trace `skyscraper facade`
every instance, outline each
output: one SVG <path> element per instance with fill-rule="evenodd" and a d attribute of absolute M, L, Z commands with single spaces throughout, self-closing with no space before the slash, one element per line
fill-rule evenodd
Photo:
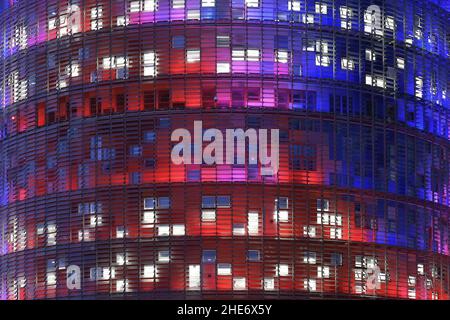
<path fill-rule="evenodd" d="M 148 299 L 197 298 L 368 298 L 449 299 L 450 155 L 450 2 L 442 0 L 1 0 L 0 25 L 0 299 L 72 298 L 77 299 L 137 298 Z M 261 175 L 261 164 L 197 163 L 174 163 L 171 158 L 174 129 L 194 130 L 194 121 L 201 121 L 203 129 L 279 129 L 279 170 L 269 175 Z M 192 144 L 193 153 L 203 146 Z M 247 154 L 258 148 L 250 144 Z"/>

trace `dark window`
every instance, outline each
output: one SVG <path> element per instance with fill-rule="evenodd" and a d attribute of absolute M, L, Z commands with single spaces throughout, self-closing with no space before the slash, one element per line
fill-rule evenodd
<path fill-rule="evenodd" d="M 202 262 L 205 263 L 214 263 L 216 260 L 216 251 L 214 250 L 204 250 L 202 256 Z"/>
<path fill-rule="evenodd" d="M 125 95 L 123 94 L 119 94 L 117 95 L 116 96 L 116 108 L 117 112 L 122 113 L 125 111 L 125 106 L 126 104 L 125 99 Z"/>
<path fill-rule="evenodd" d="M 250 261 L 260 261 L 260 251 L 258 250 L 248 250 L 247 255 L 247 260 Z"/>
<path fill-rule="evenodd" d="M 153 110 L 155 106 L 154 97 L 154 92 L 152 91 L 144 91 L 144 110 Z"/>
<path fill-rule="evenodd" d="M 155 168 L 156 164 L 156 160 L 152 158 L 150 159 L 145 159 L 145 167 L 151 169 Z"/>
<path fill-rule="evenodd" d="M 179 36 L 173 36 L 172 39 L 172 47 L 175 48 L 184 48 L 185 46 L 185 37 L 181 35 L 177 35 Z"/>

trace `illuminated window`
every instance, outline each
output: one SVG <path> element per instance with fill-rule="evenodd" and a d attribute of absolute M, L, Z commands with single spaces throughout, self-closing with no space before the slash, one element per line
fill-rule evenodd
<path fill-rule="evenodd" d="M 341 6 L 340 9 L 340 18 L 343 19 L 350 19 L 352 17 L 353 13 L 351 8 L 345 6 Z"/>
<path fill-rule="evenodd" d="M 245 3 L 247 7 L 251 8 L 255 8 L 259 7 L 259 0 L 245 0 Z"/>
<path fill-rule="evenodd" d="M 233 278 L 233 289 L 236 290 L 245 290 L 246 288 L 246 278 L 242 277 L 235 277 L 237 278 Z"/>
<path fill-rule="evenodd" d="M 286 264 L 280 264 L 276 266 L 275 276 L 288 276 L 289 274 L 289 266 Z"/>
<path fill-rule="evenodd" d="M 225 275 L 227 276 L 232 274 L 232 269 L 231 264 L 227 263 L 219 263 L 217 266 L 217 274 L 220 275 Z"/>
<path fill-rule="evenodd" d="M 157 277 L 157 269 L 155 265 L 144 265 L 143 270 L 143 277 L 146 278 L 153 278 Z"/>
<path fill-rule="evenodd" d="M 116 292 L 128 292 L 129 290 L 129 281 L 126 279 L 122 280 L 117 280 L 116 283 Z"/>
<path fill-rule="evenodd" d="M 304 226 L 303 229 L 303 235 L 306 237 L 312 237 L 310 238 L 316 237 L 316 227 L 314 226 Z"/>
<path fill-rule="evenodd" d="M 217 73 L 229 73 L 230 71 L 230 63 L 226 62 L 218 62 L 217 65 Z"/>
<path fill-rule="evenodd" d="M 314 24 L 314 15 L 312 14 L 303 14 L 302 17 L 302 22 L 306 24 Z"/>
<path fill-rule="evenodd" d="M 59 19 L 56 17 L 52 17 L 54 18 L 49 18 L 48 23 L 48 27 L 49 31 L 57 28 L 58 23 Z"/>
<path fill-rule="evenodd" d="M 342 215 L 338 214 L 334 214 L 326 212 L 317 212 L 317 224 L 330 225 L 336 225 L 341 226 L 342 224 Z"/>
<path fill-rule="evenodd" d="M 408 298 L 411 299 L 416 299 L 416 289 L 414 288 L 408 288 Z"/>
<path fill-rule="evenodd" d="M 376 61 L 376 55 L 374 51 L 370 49 L 366 49 L 365 52 L 365 59 L 369 61 L 373 61 L 372 62 Z"/>
<path fill-rule="evenodd" d="M 43 235 L 45 232 L 45 225 L 43 224 L 38 224 L 36 227 L 36 231 L 37 235 Z"/>
<path fill-rule="evenodd" d="M 280 197 L 276 199 L 275 200 L 275 205 L 274 220 L 280 222 L 287 222 L 289 221 L 289 217 L 288 204 L 288 198 L 286 197 Z"/>
<path fill-rule="evenodd" d="M 355 67 L 354 62 L 354 61 L 348 58 L 342 58 L 341 61 L 341 68 L 344 70 L 348 70 L 353 71 Z"/>
<path fill-rule="evenodd" d="M 147 12 L 153 12 L 158 9 L 157 8 L 157 4 L 156 0 L 138 0 L 134 1 L 130 1 L 130 12 L 133 13 L 142 11 Z"/>
<path fill-rule="evenodd" d="M 48 224 L 47 227 L 47 246 L 56 245 L 56 243 L 57 229 L 56 224 Z"/>
<path fill-rule="evenodd" d="M 216 39 L 216 43 L 217 47 L 229 47 L 230 45 L 230 37 L 227 35 L 217 35 Z"/>
<path fill-rule="evenodd" d="M 158 236 L 169 236 L 170 234 L 170 226 L 168 225 L 159 225 L 158 228 Z"/>
<path fill-rule="evenodd" d="M 95 267 L 90 269 L 90 280 L 94 281 L 101 280 L 107 280 L 115 278 L 115 268 L 113 267 Z"/>
<path fill-rule="evenodd" d="M 90 216 L 90 227 L 102 226 L 101 225 L 103 224 L 102 217 L 101 215 L 94 215 Z"/>
<path fill-rule="evenodd" d="M 276 210 L 274 216 L 274 220 L 280 222 L 288 222 L 289 220 L 289 214 L 288 210 Z"/>
<path fill-rule="evenodd" d="M 396 64 L 399 69 L 404 69 L 405 67 L 405 60 L 402 58 L 396 58 Z"/>
<path fill-rule="evenodd" d="M 421 76 L 416 76 L 415 79 L 415 96 L 418 98 L 422 98 L 423 96 L 423 77 Z"/>
<path fill-rule="evenodd" d="M 146 76 L 156 76 L 157 74 L 157 60 L 156 53 L 153 51 L 149 51 L 143 54 L 143 75 Z"/>
<path fill-rule="evenodd" d="M 111 57 L 105 57 L 103 58 L 102 63 L 103 69 L 107 70 L 112 69 L 117 69 L 124 68 L 128 66 L 128 59 L 123 56 L 115 56 Z"/>
<path fill-rule="evenodd" d="M 156 223 L 155 222 L 155 212 L 153 211 L 144 211 L 143 216 L 143 223 L 150 224 Z"/>
<path fill-rule="evenodd" d="M 308 291 L 312 292 L 316 291 L 316 280 L 314 279 L 305 279 L 304 282 L 304 289 Z"/>
<path fill-rule="evenodd" d="M 386 16 L 385 21 L 385 28 L 389 30 L 395 31 L 395 22 L 394 17 L 390 16 Z"/>
<path fill-rule="evenodd" d="M 315 12 L 318 14 L 322 14 L 326 15 L 327 13 L 327 5 L 323 3 L 317 2 L 315 4 Z"/>
<path fill-rule="evenodd" d="M 189 265 L 188 278 L 188 285 L 189 289 L 200 289 L 201 279 L 200 277 L 201 273 L 200 265 Z"/>
<path fill-rule="evenodd" d="M 204 209 L 203 208 L 201 217 L 202 221 L 207 222 L 217 221 L 216 220 L 216 210 L 212 209 Z"/>
<path fill-rule="evenodd" d="M 245 234 L 245 225 L 240 223 L 237 223 L 233 224 L 233 235 L 240 236 L 246 235 Z"/>
<path fill-rule="evenodd" d="M 130 1 L 130 12 L 133 13 L 141 11 L 142 7 L 141 1 L 137 0 L 139 1 Z"/>
<path fill-rule="evenodd" d="M 300 0 L 289 0 L 288 3 L 288 10 L 295 11 L 297 12 L 301 10 L 301 4 Z"/>
<path fill-rule="evenodd" d="M 91 29 L 94 30 L 98 30 L 102 28 L 103 26 L 103 19 L 102 21 L 103 14 L 103 10 L 102 6 L 98 6 L 91 9 Z"/>
<path fill-rule="evenodd" d="M 420 263 L 418 264 L 417 265 L 417 273 L 420 275 L 424 275 L 424 265 Z"/>
<path fill-rule="evenodd" d="M 119 26 L 127 26 L 129 23 L 129 18 L 125 16 L 118 16 L 116 20 L 116 25 Z"/>
<path fill-rule="evenodd" d="M 249 235 L 257 235 L 259 231 L 259 214 L 256 212 L 249 212 L 248 215 L 248 231 Z"/>
<path fill-rule="evenodd" d="M 187 19 L 190 20 L 199 20 L 200 18 L 200 10 L 187 10 Z"/>
<path fill-rule="evenodd" d="M 329 278 L 330 276 L 330 270 L 328 266 L 318 266 L 317 269 L 317 278 Z"/>
<path fill-rule="evenodd" d="M 121 253 L 117 253 L 116 256 L 116 264 L 119 265 L 125 265 L 129 263 L 128 256 L 127 254 Z"/>
<path fill-rule="evenodd" d="M 414 18 L 414 35 L 416 39 L 421 40 L 423 36 L 423 18 L 420 16 L 416 15 Z"/>
<path fill-rule="evenodd" d="M 204 7 L 214 7 L 215 5 L 215 0 L 201 0 L 201 6 Z"/>
<path fill-rule="evenodd" d="M 355 287 L 355 292 L 356 294 L 360 294 L 365 293 L 365 290 L 366 292 L 365 286 L 357 285 Z"/>
<path fill-rule="evenodd" d="M 331 229 L 330 227 L 330 238 L 333 239 L 341 239 L 342 237 L 342 229 L 340 228 L 336 228 L 332 227 Z"/>
<path fill-rule="evenodd" d="M 54 272 L 47 272 L 47 278 L 46 276 L 47 281 L 47 285 L 56 285 L 56 273 Z"/>
<path fill-rule="evenodd" d="M 289 55 L 287 51 L 283 50 L 277 50 L 276 53 L 276 61 L 279 63 L 288 63 Z"/>
<path fill-rule="evenodd" d="M 274 290 L 275 286 L 275 283 L 274 278 L 264 278 L 263 282 L 263 286 L 264 290 Z"/>
<path fill-rule="evenodd" d="M 247 61 L 259 61 L 260 59 L 260 50 L 256 49 L 248 49 L 247 52 Z"/>
<path fill-rule="evenodd" d="M 185 225 L 181 224 L 174 224 L 172 227 L 172 234 L 175 236 L 184 236 L 185 234 Z"/>
<path fill-rule="evenodd" d="M 415 286 L 416 284 L 416 277 L 414 276 L 409 276 L 408 279 L 408 286 Z"/>
<path fill-rule="evenodd" d="M 80 68 L 78 62 L 74 61 L 67 66 L 66 71 L 66 72 L 69 76 L 70 77 L 78 77 L 80 74 Z"/>
<path fill-rule="evenodd" d="M 159 251 L 158 254 L 158 262 L 163 262 L 161 263 L 169 262 L 170 260 L 170 252 L 165 250 L 166 251 Z"/>
<path fill-rule="evenodd" d="M 79 230 L 78 233 L 78 241 L 88 241 L 92 240 L 90 238 L 90 234 L 89 230 Z"/>
<path fill-rule="evenodd" d="M 245 50 L 241 49 L 233 49 L 232 52 L 232 60 L 235 61 L 245 61 Z"/>
<path fill-rule="evenodd" d="M 331 60 L 329 56 L 326 56 L 321 54 L 317 54 L 316 56 L 315 63 L 316 61 L 316 66 L 319 66 L 326 67 L 330 66 Z"/>
<path fill-rule="evenodd" d="M 180 9 L 185 7 L 185 0 L 172 0 L 172 8 L 175 9 Z"/>
<path fill-rule="evenodd" d="M 186 53 L 186 57 L 187 63 L 192 63 L 199 62 L 200 60 L 200 50 L 187 50 Z"/>
<path fill-rule="evenodd" d="M 381 12 L 380 8 L 379 7 L 374 5 L 375 6 L 370 6 L 364 13 L 364 32 L 379 35 L 383 35 L 381 20 L 382 19 Z"/>

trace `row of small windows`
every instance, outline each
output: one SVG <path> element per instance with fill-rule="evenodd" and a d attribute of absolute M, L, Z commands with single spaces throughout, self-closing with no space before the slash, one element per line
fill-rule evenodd
<path fill-rule="evenodd" d="M 161 224 L 155 225 L 158 215 L 165 214 L 165 210 L 170 208 L 170 197 L 163 197 L 153 198 L 144 198 L 142 221 L 144 227 L 157 228 L 157 236 L 185 236 L 185 224 Z M 332 239 L 342 239 L 342 215 L 329 212 L 329 200 L 320 198 L 317 202 L 317 224 L 335 226 L 330 229 Z M 207 223 L 216 222 L 217 212 L 224 208 L 231 208 L 231 200 L 230 196 L 222 195 L 217 196 L 203 196 L 201 206 L 201 221 Z M 101 203 L 92 202 L 78 204 L 78 213 L 88 215 L 89 219 L 88 227 L 93 228 L 97 228 L 103 226 L 102 207 Z M 261 220 L 259 212 L 249 212 L 247 225 L 240 223 L 234 223 L 232 233 L 237 236 L 241 235 L 245 235 L 247 230 L 249 235 L 254 235 L 258 234 Z M 277 222 L 290 222 L 289 199 L 286 197 L 275 198 L 273 216 L 273 220 Z M 37 225 L 37 236 L 47 235 L 47 245 L 56 245 L 57 224 L 50 223 Z M 92 241 L 89 229 L 81 229 L 78 235 L 79 241 Z M 311 237 L 316 237 L 316 226 L 304 226 L 304 236 Z M 128 236 L 127 229 L 123 226 L 116 226 L 116 238 L 124 238 Z"/>
<path fill-rule="evenodd" d="M 48 30 L 58 30 L 58 37 L 76 33 L 81 31 L 81 13 L 80 8 L 76 5 L 71 5 L 66 12 L 57 17 L 55 10 L 50 10 L 48 21 Z M 396 24 L 394 16 L 384 15 L 378 6 L 370 5 L 364 12 L 364 32 L 382 37 L 385 31 L 394 32 L 396 29 Z M 10 37 L 6 37 L 7 41 L 6 47 L 25 49 L 28 45 L 27 25 L 20 23 L 14 27 Z M 333 11 L 331 5 L 321 2 L 316 2 L 313 8 L 314 13 L 306 13 L 301 15 L 301 22 L 311 24 L 319 22 L 316 16 L 327 15 Z M 143 1 L 130 1 L 129 10 L 130 14 L 141 12 L 154 12 L 158 10 L 157 0 L 145 0 Z M 421 40 L 426 32 L 422 16 L 416 15 L 413 23 L 414 25 L 412 33 L 407 35 L 404 40 L 407 45 L 412 45 L 414 39 Z M 341 29 L 352 29 L 352 21 L 356 14 L 357 9 L 346 6 L 340 6 L 337 11 L 340 18 Z M 93 30 L 98 30 L 103 28 L 104 10 L 102 4 L 90 9 L 90 28 Z M 306 10 L 301 0 L 292 0 L 287 2 L 286 9 L 295 13 Z M 127 26 L 130 22 L 130 15 L 121 15 L 116 17 L 116 26 Z M 189 9 L 187 12 L 187 19 L 194 20 L 200 20 L 201 10 L 197 9 Z M 428 41 L 429 44 L 433 44 L 433 48 L 437 47 L 438 39 L 444 37 L 436 34 L 430 34 Z M 248 8 L 258 8 L 260 5 L 259 0 L 246 0 L 244 5 Z M 215 7 L 215 0 L 202 0 L 201 6 L 205 8 Z M 172 7 L 176 9 L 183 8 L 185 5 L 184 0 L 176 0 L 172 2 Z M 240 12 L 233 8 L 233 18 L 240 19 L 244 19 L 244 12 Z M 283 21 L 288 19 L 279 13 L 277 20 Z M 433 32 L 435 29 L 440 31 L 439 28 L 433 28 Z"/>
<path fill-rule="evenodd" d="M 354 259 L 354 267 L 353 271 L 355 283 L 354 292 L 360 294 L 366 292 L 366 284 L 368 276 L 368 269 L 380 268 L 376 257 L 356 255 Z M 343 265 L 343 257 L 342 253 L 332 252 L 329 264 L 316 265 L 317 272 L 315 278 L 304 279 L 304 290 L 317 291 L 317 280 L 330 278 L 334 269 Z M 89 277 L 91 281 L 111 280 L 116 278 L 116 267 L 130 264 L 129 257 L 126 253 L 117 253 L 115 259 L 116 266 L 104 267 L 94 267 L 90 269 Z M 157 264 L 150 264 L 142 265 L 140 279 L 144 281 L 159 282 L 161 264 L 169 263 L 171 259 L 169 250 L 158 251 Z M 203 250 L 201 260 L 202 265 L 216 264 L 216 276 L 233 276 L 232 263 L 217 262 L 216 250 Z M 280 263 L 274 265 L 273 276 L 262 279 L 261 284 L 263 290 L 275 290 L 275 279 L 279 277 L 288 277 L 292 275 L 290 264 Z M 202 268 L 200 264 L 192 264 L 187 266 L 187 289 L 201 289 Z M 407 276 L 408 298 L 415 299 L 416 295 L 417 278 L 425 276 L 425 268 L 423 263 L 417 263 L 416 275 Z M 47 285 L 57 285 L 56 268 L 65 270 L 65 262 L 57 262 L 53 259 L 49 259 L 47 265 Z M 424 285 L 428 291 L 433 289 L 433 280 L 439 278 L 439 269 L 435 266 L 431 267 L 431 277 L 425 277 Z M 314 265 L 318 264 L 318 254 L 313 251 L 304 251 L 303 256 L 303 264 Z M 246 290 L 246 277 L 233 277 L 233 290 Z M 247 262 L 261 262 L 262 258 L 259 250 L 247 250 Z M 129 292 L 128 279 L 121 279 L 116 281 L 116 292 Z M 383 271 L 376 274 L 379 283 L 386 283 L 390 281 L 390 274 L 387 272 L 388 268 L 385 264 Z M 437 293 L 433 293 L 433 299 L 438 299 Z"/>
<path fill-rule="evenodd" d="M 28 86 L 33 85 L 34 80 L 20 79 L 18 71 L 14 71 L 8 76 L 6 84 L 6 90 L 2 93 L 10 92 L 11 104 L 28 98 Z M 102 58 L 102 66 L 103 70 L 115 70 L 115 80 L 128 79 L 129 75 L 128 70 L 130 66 L 130 60 L 123 56 L 114 56 Z M 156 53 L 152 50 L 143 54 L 142 62 L 143 76 L 148 77 L 154 77 L 158 75 L 158 61 Z M 56 89 L 60 90 L 65 88 L 69 85 L 68 78 L 75 78 L 81 75 L 79 62 L 73 61 L 65 69 L 65 75 L 60 76 L 56 84 Z M 232 56 L 231 60 L 236 62 L 243 61 L 260 61 L 260 52 L 258 49 L 238 50 L 232 50 Z M 386 89 L 388 78 L 380 72 L 380 75 L 370 74 L 365 74 L 363 83 L 366 85 Z M 414 95 L 421 100 L 424 96 L 424 75 L 418 75 L 415 78 Z M 436 99 L 436 104 L 442 104 L 442 100 L 446 100 L 447 96 L 447 90 L 442 88 L 441 97 L 437 96 L 438 88 L 435 79 L 431 84 L 430 92 Z M 234 71 L 230 62 L 224 61 L 220 61 L 216 63 L 216 74 L 228 74 Z M 186 63 L 196 63 L 200 62 L 201 53 L 199 49 L 188 49 L 186 52 Z M 316 66 L 325 67 L 331 66 L 332 61 L 332 57 L 322 53 L 316 55 L 315 62 Z M 355 71 L 356 60 L 347 57 L 342 57 L 340 65 L 342 70 Z M 289 61 L 289 52 L 282 50 L 275 50 L 275 62 L 286 65 Z M 102 80 L 101 72 L 97 71 L 93 71 L 90 76 L 90 82 L 97 82 Z M 375 62 L 376 56 L 371 49 L 366 49 L 366 60 Z M 396 60 L 396 67 L 401 70 L 405 69 L 405 62 L 404 58 L 397 57 Z M 297 73 L 299 75 L 303 74 L 301 65 L 296 65 L 299 69 Z"/>

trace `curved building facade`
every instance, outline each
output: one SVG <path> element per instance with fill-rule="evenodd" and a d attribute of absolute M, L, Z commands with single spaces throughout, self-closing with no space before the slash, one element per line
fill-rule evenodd
<path fill-rule="evenodd" d="M 449 2 L 441 0 L 73 0 L 2 0 L 0 78 L 0 299 L 215 298 L 368 298 L 449 299 L 449 212 L 450 196 L 449 173 L 450 43 Z M 194 121 L 202 121 L 203 129 L 279 129 L 279 171 L 263 177 L 260 164 L 175 164 L 171 159 L 173 130 L 180 128 L 194 131 Z"/>

